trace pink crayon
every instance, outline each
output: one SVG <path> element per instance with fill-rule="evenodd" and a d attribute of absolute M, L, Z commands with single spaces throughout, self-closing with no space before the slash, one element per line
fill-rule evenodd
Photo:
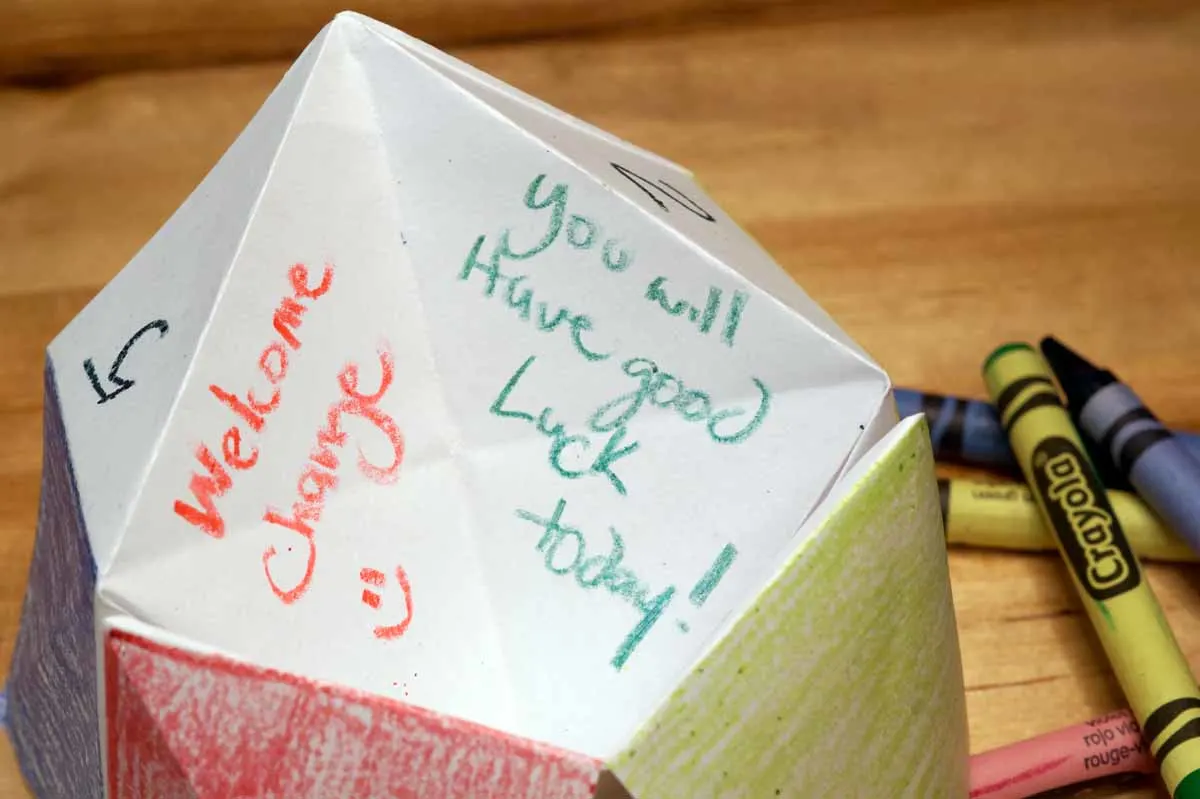
<path fill-rule="evenodd" d="M 1129 711 L 1121 710 L 1090 721 L 970 757 L 970 799 L 1023 799 L 1070 786 L 1130 773 L 1154 773 L 1156 769 L 1153 757 L 1136 721 Z"/>

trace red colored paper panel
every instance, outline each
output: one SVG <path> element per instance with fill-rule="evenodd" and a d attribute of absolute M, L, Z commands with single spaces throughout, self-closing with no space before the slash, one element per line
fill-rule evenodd
<path fill-rule="evenodd" d="M 391 700 L 331 686 L 214 656 L 200 656 L 114 630 L 105 643 L 110 798 L 115 799 L 327 799 L 335 796 L 374 799 L 584 799 L 593 796 L 601 765 L 593 759 Z"/>

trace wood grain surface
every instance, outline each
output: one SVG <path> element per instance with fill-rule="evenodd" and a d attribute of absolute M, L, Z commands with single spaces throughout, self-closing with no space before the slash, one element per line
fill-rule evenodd
<path fill-rule="evenodd" d="M 334 0 L 191 0 L 179 4 L 152 0 L 0 0 L 0 79 L 42 85 L 59 85 L 114 71 L 175 68 L 293 57 L 322 25 L 347 6 Z M 679 0 L 604 0 L 403 0 L 362 0 L 350 7 L 442 47 L 536 38 L 738 26 L 749 16 L 782 4 L 792 6 L 791 17 L 802 14 L 809 20 L 912 13 L 975 4 L 992 0 Z"/>
<path fill-rule="evenodd" d="M 983 397 L 980 362 L 996 343 L 1054 332 L 1121 373 L 1170 425 L 1200 431 L 1200 8 L 1183 3 L 1051 3 L 966 4 L 914 13 L 819 19 L 795 9 L 764 12 L 736 25 L 472 48 L 455 54 L 548 101 L 694 169 L 702 183 L 891 374 L 897 384 Z M 287 65 L 280 63 L 116 75 L 62 90 L 0 89 L 0 420 L 7 435 L 0 451 L 0 677 L 5 673 L 15 637 L 37 508 L 40 454 L 40 371 L 45 344 L 130 257 L 176 207 L 243 126 Z M 1049 730 L 1122 706 L 1122 698 L 1056 557 L 955 550 L 950 560 L 965 671 L 973 752 Z M 1200 579 L 1195 569 L 1157 565 L 1148 574 L 1193 665 L 1200 667 Z M 7 748 L 0 753 L 0 796 L 25 796 Z M 1121 796 L 1159 797 L 1152 786 Z"/>
<path fill-rule="evenodd" d="M 347 5 L 329 0 L 195 0 L 170 4 L 153 0 L 11 0 L 0 4 L 0 76 L 41 83 L 71 81 L 98 74 L 122 70 L 179 67 L 290 57 L 312 38 L 316 31 Z M 573 35 L 637 27 L 716 23 L 732 14 L 742 15 L 783 0 L 609 0 L 602 2 L 571 0 L 362 0 L 352 8 L 440 46 L 535 37 Z M 872 9 L 880 3 L 856 0 L 853 5 Z"/>

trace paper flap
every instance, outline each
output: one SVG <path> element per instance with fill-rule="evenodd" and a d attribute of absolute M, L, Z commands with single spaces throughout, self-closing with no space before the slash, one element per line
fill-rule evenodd
<path fill-rule="evenodd" d="M 78 487 L 71 467 L 54 371 L 48 363 L 44 373 L 43 451 L 40 505 L 32 559 L 7 686 L 9 703 L 7 724 L 24 779 L 39 796 L 66 796 L 91 799 L 101 794 L 99 724 L 95 688 L 97 680 L 93 610 L 96 571 L 80 508 Z M 70 741 L 69 756 L 64 757 L 62 740 Z"/>
<path fill-rule="evenodd" d="M 238 257 L 244 235 L 308 77 L 324 43 L 324 33 L 307 48 L 212 171 L 130 263 L 118 273 L 53 341 L 48 349 L 58 377 L 60 400 L 85 521 L 99 571 L 106 570 L 135 501 L 176 397 L 195 356 L 225 280 Z"/>
<path fill-rule="evenodd" d="M 591 799 L 600 773 L 597 761 L 390 701 L 207 654 L 199 654 L 152 631 L 137 633 L 115 627 L 104 634 L 109 795 L 130 799 L 160 799 L 164 797 L 325 799 L 336 796 L 377 799 L 405 796 L 423 796 L 461 799 Z"/>
<path fill-rule="evenodd" d="M 967 730 L 962 675 L 928 429 L 920 417 L 903 422 L 859 462 L 807 536 L 753 601 L 610 765 L 633 795 L 671 799 L 730 794 L 749 796 L 860 796 L 866 778 L 872 795 L 918 799 L 964 799 L 967 795 Z"/>
<path fill-rule="evenodd" d="M 351 16 L 371 32 L 413 55 L 527 136 L 532 137 L 582 171 L 588 178 L 632 203 L 719 269 L 731 269 L 784 305 L 801 315 L 804 320 L 870 364 L 870 357 L 796 284 L 780 266 L 705 193 L 688 170 L 558 110 L 404 34 L 365 17 Z M 369 70 L 372 61 L 387 61 L 380 51 L 364 46 L 362 57 Z M 386 77 L 391 71 L 381 65 L 374 73 Z"/>

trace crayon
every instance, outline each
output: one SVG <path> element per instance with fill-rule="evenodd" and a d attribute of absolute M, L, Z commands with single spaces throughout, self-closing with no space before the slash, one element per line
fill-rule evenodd
<path fill-rule="evenodd" d="M 1026 799 L 1101 799 L 1105 797 L 1129 797 L 1129 791 L 1146 784 L 1148 775 L 1132 772 L 1070 785 L 1033 795 Z"/>
<path fill-rule="evenodd" d="M 922 413 L 926 415 L 936 459 L 970 465 L 1014 471 L 1018 469 L 1007 440 L 991 405 L 986 402 L 936 394 L 922 393 L 912 390 L 896 388 L 894 394 L 899 414 L 902 418 Z"/>
<path fill-rule="evenodd" d="M 1053 383 L 1049 366 L 1029 344 L 1017 343 L 1000 346 L 984 361 L 984 381 L 1048 529 L 1053 531 L 1075 587 L 1121 687 L 1159 765 L 1159 771 L 1173 799 L 1200 799 L 1200 694 L 1185 659 L 1109 501 L 1107 493 L 1084 452 L 1081 441 Z"/>
<path fill-rule="evenodd" d="M 1121 710 L 1087 722 L 971 756 L 969 763 L 970 799 L 1023 799 L 1034 796 L 1067 795 L 1125 774 L 1154 774 L 1156 767 L 1136 721 L 1128 710 Z"/>
<path fill-rule="evenodd" d="M 1024 483 L 940 478 L 938 482 L 947 544 L 1009 550 L 1032 551 L 1055 550 L 1057 545 L 1051 532 L 1046 529 L 1030 489 Z M 1160 561 L 1196 562 L 1200 557 L 1164 526 L 1139 498 L 1130 493 L 1110 490 L 1108 495 L 1120 524 L 1138 558 Z"/>
<path fill-rule="evenodd" d="M 942 461 L 1006 471 L 1019 475 L 1019 469 L 991 404 L 981 401 L 898 388 L 894 392 L 899 415 L 905 417 L 924 412 L 929 425 L 935 458 Z M 1171 432 L 1200 461 L 1200 435 L 1178 431 Z M 1130 487 L 1114 470 L 1102 470 L 1101 475 L 1107 486 L 1125 489 Z"/>
<path fill-rule="evenodd" d="M 1051 336 L 1041 341 L 1042 353 L 1056 375 L 1076 426 L 1096 444 L 1096 457 L 1114 466 L 1161 519 L 1195 551 L 1200 553 L 1200 460 L 1192 456 L 1154 416 L 1127 385 L 1109 371 L 1096 367 Z"/>

